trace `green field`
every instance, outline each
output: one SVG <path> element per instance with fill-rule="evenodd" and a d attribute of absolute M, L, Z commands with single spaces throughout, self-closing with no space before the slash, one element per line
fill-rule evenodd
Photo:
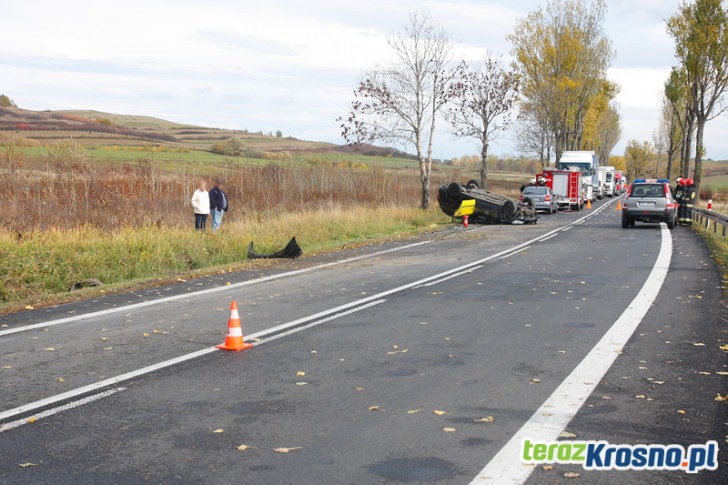
<path fill-rule="evenodd" d="M 718 175 L 720 176 L 705 177 L 702 183 L 704 187 L 709 187 L 715 191 L 722 192 L 728 192 L 728 175 Z"/>

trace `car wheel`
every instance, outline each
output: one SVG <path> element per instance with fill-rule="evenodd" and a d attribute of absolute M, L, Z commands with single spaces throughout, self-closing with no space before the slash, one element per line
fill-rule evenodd
<path fill-rule="evenodd" d="M 628 219 L 624 218 L 622 218 L 622 228 L 626 229 L 629 228 L 630 225 L 630 221 Z"/>
<path fill-rule="evenodd" d="M 669 218 L 667 221 L 667 226 L 669 229 L 673 229 L 675 226 L 675 219 L 673 218 Z"/>

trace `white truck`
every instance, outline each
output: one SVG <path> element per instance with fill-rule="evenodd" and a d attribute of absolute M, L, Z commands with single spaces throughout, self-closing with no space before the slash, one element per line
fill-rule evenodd
<path fill-rule="evenodd" d="M 597 173 L 597 178 L 596 195 L 599 200 L 603 199 L 606 194 L 605 187 L 606 171 L 606 167 L 599 167 Z"/>
<path fill-rule="evenodd" d="M 599 160 L 594 151 L 564 151 L 561 156 L 557 165 L 557 169 L 562 170 L 578 170 L 582 173 L 583 199 L 586 200 L 595 201 L 599 191 Z"/>
<path fill-rule="evenodd" d="M 603 175 L 604 182 L 603 186 L 604 188 L 603 192 L 605 196 L 609 197 L 613 197 L 615 194 L 615 171 L 616 173 L 615 167 L 611 166 L 605 166 L 599 168 L 600 173 L 600 179 Z"/>

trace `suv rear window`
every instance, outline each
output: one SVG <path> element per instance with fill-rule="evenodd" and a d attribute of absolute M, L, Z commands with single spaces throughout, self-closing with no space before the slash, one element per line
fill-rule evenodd
<path fill-rule="evenodd" d="M 523 192 L 525 194 L 545 195 L 547 193 L 547 189 L 544 187 L 526 187 Z"/>
<path fill-rule="evenodd" d="M 638 184 L 632 186 L 630 193 L 630 197 L 665 197 L 665 188 L 663 184 Z"/>

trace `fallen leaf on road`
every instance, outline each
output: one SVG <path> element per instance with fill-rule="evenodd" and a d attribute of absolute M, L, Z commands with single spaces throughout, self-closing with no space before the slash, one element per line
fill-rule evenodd
<path fill-rule="evenodd" d="M 100 340 L 105 342 L 109 340 L 109 338 L 107 337 L 101 337 Z"/>
<path fill-rule="evenodd" d="M 447 412 L 440 410 L 434 410 L 433 413 L 439 416 L 445 415 L 449 414 Z"/>
<path fill-rule="evenodd" d="M 317 354 L 317 351 L 315 350 L 311 350 L 310 353 L 313 354 Z"/>
<path fill-rule="evenodd" d="M 640 399 L 645 399 L 646 396 L 642 394 L 639 394 L 635 396 L 635 398 Z"/>
<path fill-rule="evenodd" d="M 238 446 L 237 445 L 236 450 L 241 451 L 245 451 L 248 449 L 255 448 L 255 447 L 243 444 L 242 444 Z"/>
<path fill-rule="evenodd" d="M 27 423 L 31 424 L 37 421 L 39 419 L 35 416 L 31 416 L 33 417 L 29 417 L 26 421 Z"/>
<path fill-rule="evenodd" d="M 699 375 L 711 375 L 711 373 L 709 372 L 703 371 L 698 372 Z"/>
<path fill-rule="evenodd" d="M 223 433 L 224 431 L 224 429 L 220 428 L 213 430 L 213 433 Z"/>
<path fill-rule="evenodd" d="M 63 377 L 59 377 L 58 376 L 57 381 L 62 383 L 66 381 L 64 379 Z"/>
<path fill-rule="evenodd" d="M 302 386 L 307 385 L 307 382 L 306 382 L 300 381 L 302 382 L 296 382 L 297 387 L 298 386 Z"/>
<path fill-rule="evenodd" d="M 143 337 L 145 337 L 145 338 L 150 336 L 150 334 L 145 332 L 144 334 L 143 332 Z"/>
<path fill-rule="evenodd" d="M 358 387 L 354 390 L 359 391 L 364 391 L 364 388 L 362 387 Z"/>
<path fill-rule="evenodd" d="M 553 413 L 545 412 L 543 412 L 542 415 L 546 417 L 549 417 L 554 415 Z"/>
<path fill-rule="evenodd" d="M 106 346 L 108 347 L 104 347 L 103 350 L 112 350 L 113 347 L 111 346 Z"/>
<path fill-rule="evenodd" d="M 728 352 L 728 344 L 720 346 L 719 345 L 719 349 L 723 350 Z"/>
<path fill-rule="evenodd" d="M 475 419 L 474 422 L 483 422 L 481 423 L 489 422 L 493 422 L 494 420 L 493 416 L 488 416 L 484 418 Z"/>
<path fill-rule="evenodd" d="M 557 436 L 560 438 L 572 438 L 576 437 L 576 434 L 567 431 L 563 431 Z"/>
<path fill-rule="evenodd" d="M 1 367 L 4 369 L 11 369 L 12 367 L 12 365 L 5 365 Z"/>
<path fill-rule="evenodd" d="M 609 396 L 602 396 L 601 399 L 604 400 L 611 400 L 613 399 Z"/>
<path fill-rule="evenodd" d="M 272 451 L 279 453 L 290 453 L 288 452 L 299 450 L 303 448 L 301 447 L 296 447 L 286 448 L 282 447 L 280 448 L 276 448 Z"/>
<path fill-rule="evenodd" d="M 661 385 L 665 383 L 665 381 L 653 381 L 654 384 Z"/>
<path fill-rule="evenodd" d="M 296 374 L 296 376 L 305 376 L 306 374 L 306 372 L 302 371 L 298 371 Z"/>
<path fill-rule="evenodd" d="M 677 410 L 677 413 L 680 414 L 685 414 L 686 412 L 685 410 L 681 409 Z"/>
<path fill-rule="evenodd" d="M 543 465 L 542 467 L 544 471 L 549 471 L 554 469 L 554 466 L 552 465 Z"/>
<path fill-rule="evenodd" d="M 577 472 L 565 472 L 563 476 L 566 478 L 577 478 L 581 476 L 581 474 Z"/>
<path fill-rule="evenodd" d="M 722 376 L 727 376 L 728 374 L 728 372 L 722 371 L 718 372 L 715 373 Z"/>
<path fill-rule="evenodd" d="M 23 463 L 19 464 L 20 467 L 25 468 L 33 466 L 38 466 L 37 464 L 29 462 L 25 463 Z"/>
<path fill-rule="evenodd" d="M 159 329 L 154 329 L 153 332 L 155 334 L 167 334 L 170 332 L 165 331 L 157 330 Z"/>
<path fill-rule="evenodd" d="M 454 428 L 448 427 L 444 427 L 443 430 L 444 432 L 451 433 L 456 431 L 456 429 Z"/>
<path fill-rule="evenodd" d="M 717 394 L 714 400 L 720 402 L 728 402 L 728 394 L 725 395 L 727 396 L 721 396 L 721 394 Z"/>
<path fill-rule="evenodd" d="M 530 384 L 536 384 L 541 383 L 541 380 L 537 378 L 533 378 L 529 383 Z"/>
<path fill-rule="evenodd" d="M 43 350 L 47 351 L 55 351 L 55 348 L 53 347 L 48 347 Z"/>
<path fill-rule="evenodd" d="M 558 353 L 561 354 L 565 354 L 566 352 L 566 350 L 558 350 Z"/>
<path fill-rule="evenodd" d="M 704 343 L 700 342 L 697 342 L 693 343 L 693 346 L 702 347 L 706 346 L 705 345 Z"/>
<path fill-rule="evenodd" d="M 420 412 L 422 410 L 420 409 L 416 409 L 412 410 L 408 410 L 407 413 L 408 414 L 416 414 Z"/>
<path fill-rule="evenodd" d="M 368 409 L 370 411 L 380 411 L 380 407 L 377 405 L 372 405 L 374 406 L 369 406 Z"/>
<path fill-rule="evenodd" d="M 34 307 L 31 305 L 26 305 L 24 308 L 27 310 L 34 310 Z"/>

